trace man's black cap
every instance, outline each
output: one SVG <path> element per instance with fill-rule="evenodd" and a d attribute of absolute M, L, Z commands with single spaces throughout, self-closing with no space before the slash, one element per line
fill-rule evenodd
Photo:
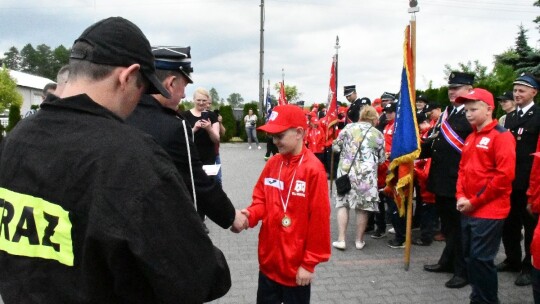
<path fill-rule="evenodd" d="M 396 97 L 395 94 L 390 93 L 386 92 L 384 92 L 381 96 L 381 100 L 392 100 L 392 102 L 395 98 Z"/>
<path fill-rule="evenodd" d="M 512 83 L 515 85 L 522 85 L 530 87 L 535 89 L 538 90 L 540 89 L 540 85 L 538 80 L 534 75 L 527 73 L 523 73 Z"/>
<path fill-rule="evenodd" d="M 162 85 L 155 74 L 154 57 L 148 40 L 139 28 L 130 21 L 120 17 L 111 17 L 102 20 L 88 27 L 75 42 L 87 42 L 92 48 L 90 51 L 84 52 L 79 49 L 72 48 L 70 58 L 73 59 L 89 61 L 97 64 L 126 67 L 135 64 L 139 64 L 141 74 L 148 80 L 150 84 L 146 93 L 151 94 L 158 93 L 170 99 L 170 94 Z"/>
<path fill-rule="evenodd" d="M 474 81 L 474 75 L 469 73 L 457 72 L 454 71 L 450 74 L 448 82 L 449 88 L 453 88 L 458 87 L 465 85 L 473 85 Z"/>
<path fill-rule="evenodd" d="M 441 105 L 436 102 L 431 102 L 424 107 L 423 112 L 424 113 L 430 112 L 434 109 L 441 109 Z"/>
<path fill-rule="evenodd" d="M 155 65 L 156 69 L 161 70 L 166 70 L 179 71 L 185 76 L 189 83 L 193 83 L 191 75 L 193 71 L 191 64 L 191 60 L 190 47 L 156 46 L 152 48 L 152 52 L 155 57 Z"/>
<path fill-rule="evenodd" d="M 416 98 L 416 102 L 422 101 L 427 104 L 429 103 L 429 101 L 425 95 L 420 95 Z"/>
<path fill-rule="evenodd" d="M 367 97 L 362 97 L 360 100 L 360 105 L 371 105 L 371 100 Z"/>
<path fill-rule="evenodd" d="M 356 86 L 354 85 L 350 85 L 348 86 L 344 86 L 344 96 L 348 96 L 352 94 L 352 93 L 356 91 Z"/>
<path fill-rule="evenodd" d="M 397 107 L 396 103 L 389 103 L 384 107 L 383 111 L 386 112 L 396 112 L 396 107 Z"/>
<path fill-rule="evenodd" d="M 507 100 L 512 100 L 514 99 L 512 91 L 506 91 L 500 96 L 496 97 L 496 100 L 500 101 Z"/>

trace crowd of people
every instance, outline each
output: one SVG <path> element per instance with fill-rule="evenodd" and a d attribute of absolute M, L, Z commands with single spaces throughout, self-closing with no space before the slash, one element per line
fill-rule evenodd
<path fill-rule="evenodd" d="M 448 288 L 461 288 L 469 284 L 472 286 L 471 303 L 498 303 L 497 272 L 517 272 L 515 286 L 533 285 L 535 302 L 540 303 L 540 272 L 534 265 L 536 248 L 540 247 L 540 230 L 536 229 L 538 237 L 533 241 L 539 207 L 538 174 L 531 167 L 540 165 L 540 159 L 533 154 L 540 151 L 540 110 L 533 100 L 540 88 L 538 79 L 529 74 L 520 75 L 509 90 L 495 99 L 489 91 L 474 87 L 474 75 L 455 71 L 450 74 L 448 82 L 448 97 L 451 105 L 441 112 L 441 106 L 421 95 L 416 98 L 416 119 L 421 140 L 421 154 L 414 164 L 415 180 L 415 221 L 420 229 L 420 236 L 412 241 L 413 245 L 428 246 L 435 240 L 445 240 L 445 247 L 438 261 L 424 266 L 426 272 L 450 272 L 454 276 L 444 285 Z M 344 86 L 344 93 L 351 105 L 337 130 L 308 131 L 307 145 L 315 152 L 321 150 L 316 143 L 325 143 L 310 136 L 322 134 L 329 136 L 338 133 L 333 142 L 334 151 L 338 153 L 337 178 L 347 174 L 353 189 L 345 194 L 338 194 L 336 199 L 338 239 L 331 244 L 340 251 L 347 248 L 345 234 L 350 208 L 356 211 L 356 233 L 355 248 L 361 250 L 365 247 L 364 234 L 367 229 L 373 231 L 371 238 L 378 239 L 387 236 L 386 220 L 390 219 L 394 236 L 387 244 L 392 248 L 403 248 L 405 240 L 405 217 L 400 216 L 391 190 L 385 183 L 392 145 L 400 145 L 393 138 L 396 110 L 396 95 L 385 92 L 374 106 L 383 110 L 380 116 L 370 117 L 376 111 L 368 98 L 358 98 L 354 86 Z M 495 257 L 503 241 L 506 260 L 497 265 L 493 264 Z M 496 99 L 504 113 L 500 120 L 495 119 Z M 329 157 L 320 157 L 328 169 Z M 314 120 L 314 115 L 308 115 L 308 119 Z M 525 246 L 522 251 L 521 238 Z M 315 122 L 311 128 L 318 128 Z"/>
<path fill-rule="evenodd" d="M 6 304 L 34 302 L 111 303 L 200 303 L 216 299 L 227 293 L 231 285 L 230 271 L 223 253 L 213 245 L 203 220 L 207 217 L 221 227 L 237 233 L 262 222 L 259 235 L 259 271 L 257 303 L 309 303 L 315 266 L 330 259 L 331 249 L 347 250 L 346 232 L 351 208 L 356 212 L 355 249 L 362 250 L 367 244 L 366 232 L 375 240 L 387 237 L 387 220 L 391 222 L 394 237 L 386 242 L 391 249 L 405 247 L 405 217 L 400 216 L 392 192 L 385 183 L 391 156 L 394 131 L 398 96 L 387 92 L 375 100 L 359 98 L 354 85 L 344 87 L 344 95 L 351 105 L 338 111 L 336 127 L 328 125 L 327 113 L 315 107 L 307 114 L 297 105 L 274 106 L 264 125 L 256 128 L 257 117 L 251 109 L 244 119 L 250 150 L 254 141 L 260 150 L 256 129 L 268 133 L 267 161 L 254 188 L 251 205 L 237 211 L 222 188 L 219 149 L 220 136 L 225 132 L 219 112 L 211 111 L 210 93 L 204 88 L 195 89 L 192 110 L 178 112 L 178 104 L 185 96 L 186 85 L 193 83 L 190 47 L 153 47 L 136 25 L 120 17 L 111 17 L 89 26 L 73 44 L 69 65 L 60 70 L 56 89 L 51 88 L 39 111 L 20 122 L 1 143 L 0 154 L 0 293 Z M 540 156 L 540 110 L 533 101 L 540 87 L 538 79 L 528 74 L 520 75 L 506 93 L 496 98 L 488 91 L 474 87 L 474 74 L 451 72 L 448 82 L 448 97 L 451 105 L 445 109 L 423 96 L 416 97 L 416 118 L 421 144 L 420 158 L 415 161 L 415 216 L 421 231 L 414 245 L 429 246 L 436 238 L 438 229 L 446 244 L 437 263 L 424 265 L 424 271 L 454 273 L 445 286 L 450 288 L 472 287 L 470 303 L 498 303 L 497 271 L 517 272 L 516 286 L 532 285 L 535 302 L 540 303 L 540 228 L 536 226 L 540 203 Z M 337 241 L 331 242 L 328 179 L 345 179 L 350 187 L 339 192 L 335 201 L 338 231 Z M 493 264 L 502 240 L 506 259 L 498 265 Z M 496 99 L 505 113 L 498 121 L 494 116 Z"/>

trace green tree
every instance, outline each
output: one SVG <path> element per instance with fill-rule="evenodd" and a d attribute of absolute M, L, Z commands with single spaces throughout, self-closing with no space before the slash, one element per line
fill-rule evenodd
<path fill-rule="evenodd" d="M 70 49 L 66 49 L 63 45 L 60 45 L 53 50 L 52 55 L 53 56 L 51 65 L 53 66 L 54 76 L 50 79 L 56 80 L 56 75 L 58 71 L 59 71 L 61 67 L 69 63 Z"/>
<path fill-rule="evenodd" d="M 1 113 L 10 108 L 11 105 L 16 105 L 20 107 L 22 105 L 23 99 L 17 90 L 17 85 L 15 81 L 11 78 L 8 70 L 4 65 L 0 71 L 0 113 Z"/>
<path fill-rule="evenodd" d="M 539 31 L 540 33 L 540 16 L 538 16 L 532 21 L 535 22 L 537 24 L 537 28 Z M 538 0 L 532 5 L 539 7 L 540 7 L 540 0 Z"/>
<path fill-rule="evenodd" d="M 227 101 L 229 104 L 233 109 L 239 107 L 243 104 L 244 100 L 242 96 L 238 93 L 231 93 L 227 99 Z"/>
<path fill-rule="evenodd" d="M 9 69 L 17 71 L 20 69 L 21 59 L 21 57 L 17 48 L 13 46 L 8 50 L 8 51 L 4 53 L 4 57 L 5 56 L 2 60 L 2 64 L 3 64 Z"/>
<path fill-rule="evenodd" d="M 56 75 L 57 71 L 54 65 L 54 58 L 53 53 L 50 47 L 44 44 L 41 44 L 36 47 L 36 75 L 51 79 L 56 79 Z"/>
<path fill-rule="evenodd" d="M 216 89 L 212 87 L 209 91 L 210 96 L 212 101 L 212 108 L 218 108 L 221 100 L 218 93 Z"/>
<path fill-rule="evenodd" d="M 294 103 L 299 100 L 303 93 L 299 93 L 297 87 L 295 86 L 290 86 L 286 84 L 285 85 L 285 94 L 288 102 L 290 103 Z M 277 92 L 278 97 L 280 94 L 280 83 L 275 83 L 274 88 Z"/>
<path fill-rule="evenodd" d="M 21 62 L 20 69 L 23 73 L 24 72 L 36 75 L 38 70 L 38 66 L 39 62 L 38 55 L 32 44 L 27 44 L 22 48 L 20 53 L 21 57 Z"/>

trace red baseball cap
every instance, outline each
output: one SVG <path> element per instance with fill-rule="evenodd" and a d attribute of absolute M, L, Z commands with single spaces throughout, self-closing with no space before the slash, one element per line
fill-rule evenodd
<path fill-rule="evenodd" d="M 257 129 L 271 134 L 275 134 L 283 132 L 291 128 L 301 127 L 305 130 L 307 126 L 306 116 L 301 108 L 295 105 L 283 105 L 274 107 L 270 116 L 267 123 Z"/>
<path fill-rule="evenodd" d="M 466 95 L 457 97 L 455 101 L 457 103 L 464 103 L 468 101 L 481 101 L 485 103 L 493 108 L 495 108 L 493 95 L 488 91 L 484 89 L 478 88 L 476 88 L 472 90 L 467 94 Z"/>

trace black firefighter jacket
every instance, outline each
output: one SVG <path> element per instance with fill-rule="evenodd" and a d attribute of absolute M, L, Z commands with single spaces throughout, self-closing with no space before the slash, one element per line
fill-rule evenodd
<path fill-rule="evenodd" d="M 223 228 L 227 228 L 231 226 L 235 217 L 235 209 L 230 200 L 225 193 L 222 188 L 214 179 L 209 177 L 202 168 L 202 163 L 192 140 L 192 133 L 191 126 L 186 122 L 189 142 L 186 142 L 186 138 L 184 132 L 183 119 L 172 110 L 161 106 L 157 100 L 150 95 L 144 95 L 135 110 L 126 121 L 126 123 L 134 126 L 152 136 L 161 147 L 169 154 L 182 177 L 191 195 L 192 195 L 192 186 L 190 172 L 190 166 L 187 149 L 190 148 L 191 162 L 191 166 L 193 173 L 197 203 L 197 207 L 213 221 Z"/>
<path fill-rule="evenodd" d="M 0 208 L 2 215 L 0 229 L 0 293 L 6 304 L 35 303 L 199 303 L 216 297 L 215 290 L 228 290 L 230 283 L 230 273 L 204 230 L 180 175 L 172 164 L 168 155 L 148 136 L 121 121 L 117 116 L 94 102 L 85 94 L 45 103 L 37 114 L 20 122 L 1 144 L 0 157 Z"/>

